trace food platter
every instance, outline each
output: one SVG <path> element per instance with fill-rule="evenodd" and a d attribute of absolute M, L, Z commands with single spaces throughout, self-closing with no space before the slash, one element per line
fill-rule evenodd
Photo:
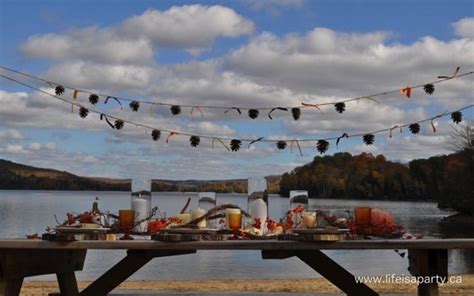
<path fill-rule="evenodd" d="M 53 229 L 57 232 L 64 233 L 105 233 L 111 230 L 110 228 L 87 228 L 75 226 L 58 226 Z"/>

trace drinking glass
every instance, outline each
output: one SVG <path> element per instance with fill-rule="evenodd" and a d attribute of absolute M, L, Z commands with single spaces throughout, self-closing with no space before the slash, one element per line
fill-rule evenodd
<path fill-rule="evenodd" d="M 235 231 L 240 229 L 242 225 L 242 214 L 240 209 L 226 209 L 225 214 L 226 212 L 226 228 L 230 229 Z"/>
<path fill-rule="evenodd" d="M 124 210 L 119 210 L 119 222 L 120 226 L 124 233 L 124 236 L 120 239 L 123 240 L 133 240 L 133 239 L 129 234 L 130 230 L 133 228 L 135 219 L 135 212 L 134 210 L 126 209 L 122 209 Z"/>

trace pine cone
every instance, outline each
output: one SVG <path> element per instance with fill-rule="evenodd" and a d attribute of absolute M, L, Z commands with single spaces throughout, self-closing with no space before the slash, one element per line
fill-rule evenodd
<path fill-rule="evenodd" d="M 80 107 L 79 112 L 80 117 L 82 118 L 86 118 L 89 112 L 89 110 L 88 109 L 84 107 Z"/>
<path fill-rule="evenodd" d="M 237 139 L 233 139 L 232 141 L 231 139 L 230 146 L 231 150 L 235 152 L 236 151 L 238 151 L 241 147 L 242 142 L 241 141 Z"/>
<path fill-rule="evenodd" d="M 410 124 L 409 126 L 409 130 L 414 134 L 418 134 L 420 130 L 420 125 L 417 123 L 413 123 L 415 124 Z"/>
<path fill-rule="evenodd" d="M 326 152 L 328 150 L 329 146 L 329 142 L 325 140 L 318 140 L 316 147 L 318 151 L 322 154 Z"/>
<path fill-rule="evenodd" d="M 123 121 L 119 119 L 117 121 L 116 119 L 114 125 L 117 130 L 118 130 L 122 129 L 124 125 L 124 121 Z"/>
<path fill-rule="evenodd" d="M 292 108 L 291 110 L 293 118 L 295 119 L 293 120 L 297 120 L 299 119 L 301 115 L 301 111 L 300 108 Z"/>
<path fill-rule="evenodd" d="M 345 104 L 344 102 L 341 102 L 337 103 L 333 106 L 335 106 L 335 110 L 340 113 L 343 113 L 345 110 Z"/>
<path fill-rule="evenodd" d="M 276 145 L 279 150 L 283 150 L 286 149 L 287 145 L 288 144 L 284 141 L 278 141 L 276 144 Z"/>
<path fill-rule="evenodd" d="M 155 141 L 159 140 L 159 139 L 161 135 L 161 131 L 156 129 L 154 129 L 153 131 L 152 129 L 151 135 L 153 140 Z"/>
<path fill-rule="evenodd" d="M 426 93 L 430 95 L 432 95 L 434 93 L 435 89 L 435 88 L 433 84 L 426 84 L 425 86 L 424 84 L 424 88 L 423 86 L 425 93 Z"/>
<path fill-rule="evenodd" d="M 89 102 L 94 105 L 98 103 L 99 99 L 99 96 L 95 94 L 91 94 L 89 97 Z"/>
<path fill-rule="evenodd" d="M 454 111 L 456 112 L 452 112 L 451 117 L 454 123 L 459 124 L 461 121 L 462 123 L 462 113 L 459 111 Z"/>
<path fill-rule="evenodd" d="M 248 112 L 249 117 L 252 119 L 253 119 L 257 118 L 259 114 L 259 110 L 255 109 L 250 109 Z"/>
<path fill-rule="evenodd" d="M 200 143 L 200 137 L 196 136 L 191 136 L 189 140 L 190 141 L 190 145 L 193 147 L 197 147 Z"/>
<path fill-rule="evenodd" d="M 130 102 L 129 106 L 133 111 L 137 112 L 140 106 L 140 103 L 136 101 L 131 101 L 133 102 Z"/>
<path fill-rule="evenodd" d="M 63 86 L 59 85 L 58 86 L 57 85 L 55 89 L 55 93 L 57 96 L 61 96 L 65 91 L 65 88 Z"/>
<path fill-rule="evenodd" d="M 374 142 L 375 138 L 373 134 L 367 134 L 363 136 L 363 140 L 366 145 L 372 145 Z"/>
<path fill-rule="evenodd" d="M 181 113 L 181 107 L 177 105 L 172 105 L 174 106 L 171 106 L 170 110 L 173 115 L 177 115 Z"/>

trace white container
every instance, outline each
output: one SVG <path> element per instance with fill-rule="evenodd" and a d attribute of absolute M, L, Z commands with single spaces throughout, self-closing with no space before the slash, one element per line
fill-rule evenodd
<path fill-rule="evenodd" d="M 191 215 L 191 219 L 194 220 L 203 216 L 207 213 L 207 211 L 203 209 L 199 208 L 195 208 L 197 209 L 192 210 Z M 206 228 L 207 226 L 207 220 L 205 219 L 196 224 L 200 228 Z"/>
<path fill-rule="evenodd" d="M 140 221 L 149 217 L 151 210 L 151 179 L 133 179 L 131 185 L 132 189 L 131 198 L 131 209 L 135 211 L 135 222 Z M 148 221 L 144 221 L 134 227 L 133 231 L 138 232 L 147 232 Z"/>

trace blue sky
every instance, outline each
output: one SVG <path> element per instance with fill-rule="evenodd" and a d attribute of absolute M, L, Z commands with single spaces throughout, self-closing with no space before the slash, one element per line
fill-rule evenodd
<path fill-rule="evenodd" d="M 155 100 L 158 96 L 171 103 L 259 106 L 298 105 L 302 98 L 315 102 L 335 101 L 433 80 L 438 75 L 449 74 L 459 65 L 463 72 L 474 70 L 474 26 L 472 1 L 311 1 L 296 0 L 262 1 L 253 0 L 229 1 L 4 1 L 0 1 L 0 64 L 66 84 L 113 95 Z M 231 178 L 282 173 L 311 160 L 317 153 L 313 144 L 304 146 L 304 156 L 274 149 L 273 144 L 262 144 L 238 153 L 230 153 L 222 149 L 210 150 L 208 141 L 201 144 L 206 148 L 190 148 L 186 137 L 173 139 L 170 144 L 153 143 L 143 130 L 127 126 L 123 132 L 111 131 L 105 124 L 91 118 L 84 120 L 69 112 L 70 108 L 20 86 L 0 81 L 0 157 L 33 165 L 51 167 L 79 174 L 130 178 L 131 172 L 155 178 L 185 179 L 194 178 Z M 300 121 L 294 122 L 284 113 L 272 121 L 206 113 L 203 120 L 190 118 L 188 110 L 183 116 L 173 117 L 162 109 L 150 116 L 147 112 L 124 112 L 111 105 L 100 106 L 101 110 L 132 120 L 170 129 L 230 137 L 251 136 L 298 138 L 337 136 L 344 132 L 359 133 L 414 121 L 472 103 L 472 77 L 442 84 L 429 99 L 420 89 L 408 102 L 397 96 L 387 96 L 379 107 L 367 102 L 348 104 L 345 114 L 338 114 L 329 108 L 322 114 L 306 109 Z M 357 138 L 342 141 L 338 150 L 332 142 L 329 154 L 339 151 L 382 153 L 391 159 L 403 161 L 449 152 L 448 137 L 453 124 L 440 119 L 437 133 L 433 135 L 428 124 L 415 138 L 406 132 L 391 140 L 386 135 L 376 136 L 376 145 L 367 147 Z M 472 120 L 472 111 L 468 111 L 464 117 Z"/>

